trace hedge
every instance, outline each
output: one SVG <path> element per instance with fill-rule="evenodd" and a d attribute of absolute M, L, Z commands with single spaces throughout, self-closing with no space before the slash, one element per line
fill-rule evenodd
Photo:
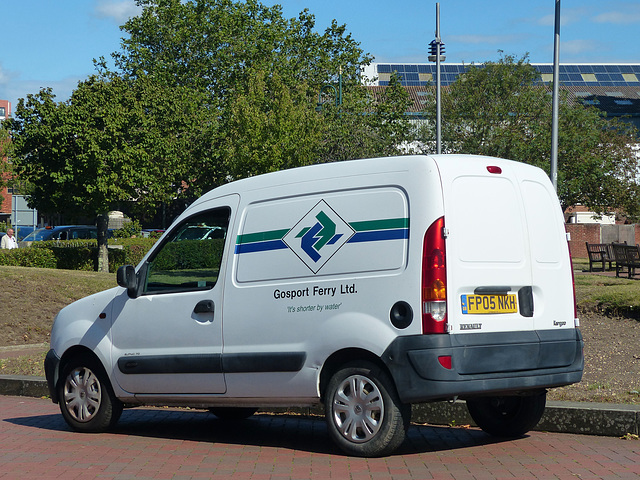
<path fill-rule="evenodd" d="M 20 248 L 8 250 L 4 249 L 0 250 L 0 265 L 7 266 L 17 266 L 32 267 L 51 268 L 55 269 L 57 266 L 57 261 L 53 252 L 48 249 L 37 249 Z"/>
<path fill-rule="evenodd" d="M 224 245 L 224 239 L 211 239 L 206 241 L 196 240 L 185 240 L 166 244 L 154 261 L 154 267 L 158 270 L 199 269 L 203 268 L 210 269 L 218 269 L 220 266 Z"/>
<path fill-rule="evenodd" d="M 49 241 L 35 242 L 29 247 L 7 250 L 0 250 L 0 265 L 50 268 L 91 271 L 97 271 L 98 248 L 95 240 L 72 240 L 68 241 Z M 141 238 L 133 239 L 120 239 L 115 242 L 110 243 L 110 247 L 121 244 L 122 248 L 109 248 L 109 271 L 114 272 L 123 264 L 137 265 L 155 242 L 155 239 Z"/>

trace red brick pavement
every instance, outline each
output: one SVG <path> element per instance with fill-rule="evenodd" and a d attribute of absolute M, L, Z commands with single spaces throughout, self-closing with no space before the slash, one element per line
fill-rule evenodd
<path fill-rule="evenodd" d="M 272 415 L 257 415 L 246 421 L 233 424 L 222 422 L 206 412 L 169 409 L 143 409 L 125 410 L 115 432 L 106 434 L 82 434 L 70 432 L 56 406 L 46 399 L 0 396 L 0 479 L 143 479 L 184 479 L 209 478 L 242 479 L 350 479 L 354 480 L 463 479 L 640 479 L 640 440 L 533 432 L 525 438 L 510 441 L 493 439 L 477 429 L 412 426 L 407 441 L 395 455 L 384 458 L 366 459 L 343 456 L 330 442 L 322 419 Z"/>

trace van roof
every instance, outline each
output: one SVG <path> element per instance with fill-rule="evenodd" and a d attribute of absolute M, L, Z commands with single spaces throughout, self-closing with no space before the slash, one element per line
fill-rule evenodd
<path fill-rule="evenodd" d="M 439 168 L 455 163 L 459 166 L 459 162 L 469 162 L 482 161 L 486 164 L 497 165 L 511 165 L 511 168 L 522 169 L 539 169 L 530 165 L 509 160 L 477 155 L 457 154 L 446 154 L 442 155 L 411 155 L 371 158 L 341 161 L 300 167 L 263 174 L 238 180 L 222 185 L 206 193 L 191 205 L 195 206 L 214 198 L 243 191 L 250 191 L 324 179 L 341 178 L 348 176 L 358 176 L 363 174 L 388 173 L 408 170 L 413 166 L 427 162 L 435 162 Z"/>

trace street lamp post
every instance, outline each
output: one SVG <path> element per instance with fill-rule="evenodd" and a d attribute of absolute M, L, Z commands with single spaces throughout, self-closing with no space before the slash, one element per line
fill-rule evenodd
<path fill-rule="evenodd" d="M 445 60 L 444 52 L 444 44 L 441 40 L 440 33 L 440 4 L 436 2 L 436 38 L 430 44 L 430 50 L 429 61 L 436 62 L 436 150 L 437 154 L 441 154 L 441 88 L 440 62 Z"/>
<path fill-rule="evenodd" d="M 330 84 L 323 85 L 320 89 L 318 97 L 318 101 L 317 105 L 315 109 L 318 113 L 322 111 L 322 105 L 326 102 L 322 102 L 322 93 L 329 89 L 333 91 L 334 96 L 335 100 L 335 106 L 338 107 L 342 105 L 342 66 L 339 69 L 339 76 L 338 80 L 339 82 L 337 90 L 334 85 Z"/>
<path fill-rule="evenodd" d="M 322 105 L 326 102 L 322 102 L 322 94 L 327 90 L 332 90 L 335 98 L 335 105 L 338 106 L 339 104 L 339 96 L 338 92 L 335 87 L 335 86 L 328 84 L 327 85 L 323 85 L 320 89 L 318 97 L 318 102 L 316 108 L 317 113 L 322 111 Z"/>
<path fill-rule="evenodd" d="M 560 38 L 560 0 L 556 0 L 555 5 L 554 49 L 553 85 L 552 100 L 552 135 L 551 154 L 550 175 L 553 187 L 557 193 L 558 169 L 558 139 L 559 109 L 559 60 Z"/>

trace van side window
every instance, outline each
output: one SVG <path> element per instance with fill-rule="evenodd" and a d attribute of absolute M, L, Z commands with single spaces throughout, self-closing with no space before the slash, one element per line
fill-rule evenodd
<path fill-rule="evenodd" d="M 156 293 L 166 293 L 208 289 L 213 288 L 217 281 L 221 263 L 230 215 L 230 208 L 220 208 L 195 215 L 184 221 L 175 229 L 155 256 L 149 261 L 143 294 Z"/>

